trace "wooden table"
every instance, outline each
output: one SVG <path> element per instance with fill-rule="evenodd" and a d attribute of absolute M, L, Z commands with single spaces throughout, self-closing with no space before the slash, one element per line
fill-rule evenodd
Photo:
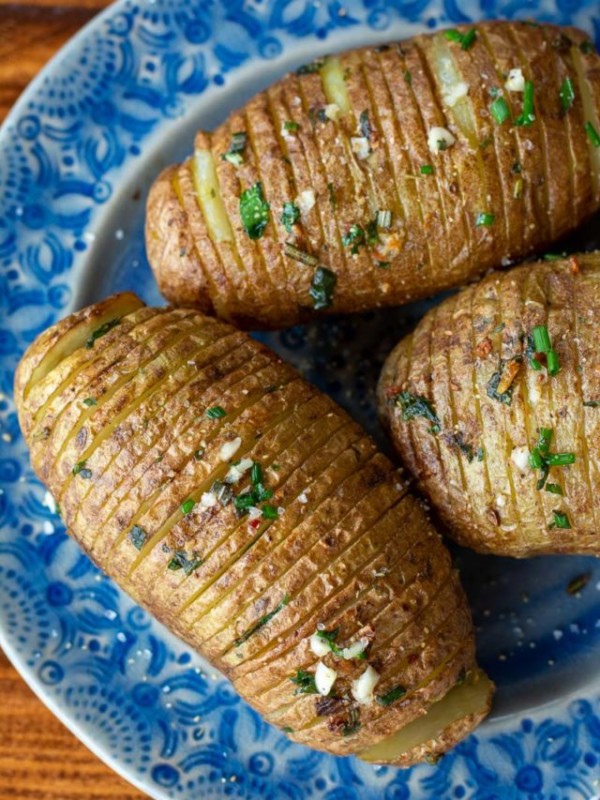
<path fill-rule="evenodd" d="M 145 796 L 120 778 L 88 751 L 45 707 L 33 694 L 0 650 L 0 799 L 5 800 L 92 800 L 110 798 L 121 800 L 139 800 Z M 7 3 L 0 0 L 0 122 L 4 118 L 21 92 L 40 69 L 77 30 L 108 4 L 108 0 L 31 0 L 27 3 Z"/>

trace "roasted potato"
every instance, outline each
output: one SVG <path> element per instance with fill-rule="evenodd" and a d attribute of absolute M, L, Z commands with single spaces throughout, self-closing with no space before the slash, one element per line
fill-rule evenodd
<path fill-rule="evenodd" d="M 30 448 L 33 467 L 53 494 L 72 535 L 97 564 L 152 613 L 229 676 L 243 697 L 294 740 L 337 754 L 355 754 L 366 760 L 404 765 L 439 754 L 470 732 L 488 712 L 493 685 L 476 666 L 472 624 L 459 579 L 437 533 L 395 468 L 355 422 L 262 345 L 241 332 L 196 311 L 147 308 L 132 294 L 122 294 L 75 313 L 40 335 L 23 357 L 15 381 L 20 424 Z"/>
<path fill-rule="evenodd" d="M 379 401 L 382 418 L 400 455 L 456 540 L 481 552 L 522 557 L 545 553 L 575 553 L 600 555 L 599 521 L 600 471 L 600 252 L 522 266 L 506 273 L 494 273 L 431 310 L 387 358 L 379 384 Z"/>
<path fill-rule="evenodd" d="M 147 203 L 146 244 L 149 259 L 163 294 L 176 305 L 193 306 L 245 327 L 284 327 L 323 312 L 354 312 L 403 303 L 461 284 L 557 239 L 600 207 L 600 61 L 588 36 L 575 29 L 523 22 L 490 22 L 416 37 L 402 43 L 358 50 L 320 60 L 296 71 L 252 99 L 212 133 L 198 132 L 193 155 L 182 164 L 167 168 L 152 186 Z"/>

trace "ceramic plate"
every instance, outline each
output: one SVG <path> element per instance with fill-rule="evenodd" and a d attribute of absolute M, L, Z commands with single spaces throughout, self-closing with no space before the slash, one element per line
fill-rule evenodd
<path fill-rule="evenodd" d="M 474 611 L 481 662 L 499 686 L 494 714 L 478 731 L 438 763 L 406 771 L 371 767 L 354 759 L 336 759 L 293 744 L 262 720 L 236 696 L 227 682 L 132 603 L 87 560 L 67 536 L 30 467 L 11 398 L 14 368 L 23 350 L 42 329 L 74 309 L 116 290 L 135 289 L 149 302 L 161 302 L 145 259 L 142 232 L 144 200 L 151 179 L 163 166 L 191 150 L 194 128 L 215 126 L 236 105 L 286 71 L 321 54 L 361 44 L 389 41 L 438 26 L 489 17 L 530 17 L 578 25 L 600 38 L 600 10 L 597 0 L 460 0 L 359 0 L 342 3 L 332 0 L 158 0 L 152 3 L 121 0 L 96 19 L 55 58 L 16 105 L 0 136 L 0 643 L 33 689 L 97 755 L 154 798 L 236 798 L 286 800 L 403 800 L 410 798 L 589 800 L 600 792 L 600 565 L 587 558 L 539 558 L 521 562 L 455 552 Z M 427 306 L 423 305 L 295 328 L 265 337 L 273 347 L 346 407 L 381 440 L 374 415 L 373 387 L 384 355 Z M 598 219 L 569 244 L 591 247 Z"/>

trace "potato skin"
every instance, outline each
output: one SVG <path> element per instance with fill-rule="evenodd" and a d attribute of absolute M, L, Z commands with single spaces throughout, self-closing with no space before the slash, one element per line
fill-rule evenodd
<path fill-rule="evenodd" d="M 289 75 L 256 96 L 212 133 L 199 132 L 194 150 L 212 154 L 220 192 L 231 227 L 231 238 L 224 241 L 210 231 L 192 179 L 194 157 L 164 171 L 152 186 L 147 203 L 146 237 L 148 256 L 162 292 L 175 305 L 195 307 L 246 328 L 282 328 L 323 313 L 346 313 L 405 303 L 463 283 L 545 246 L 574 227 L 600 207 L 600 162 L 586 134 L 585 122 L 599 123 L 600 61 L 586 34 L 575 29 L 502 20 L 457 28 L 463 36 L 474 26 L 477 36 L 466 50 L 441 31 L 395 44 L 352 51 L 337 57 L 350 109 L 332 113 L 331 93 L 320 69 L 310 68 Z M 269 222 L 260 237 L 251 241 L 240 220 L 241 193 L 259 183 L 269 207 Z M 518 68 L 534 88 L 534 121 L 520 125 L 524 92 L 505 89 L 509 70 Z M 333 272 L 336 280 L 329 307 L 317 310 L 310 292 L 317 264 Z M 314 192 L 314 206 L 305 209 L 288 231 L 282 219 L 283 207 L 306 192 Z M 455 102 L 442 78 L 444 59 L 448 59 L 465 94 Z M 444 151 L 432 152 L 428 137 L 434 128 L 445 128 L 457 139 Z M 225 161 L 234 133 L 247 135 L 240 163 Z M 559 96 L 566 80 L 572 81 L 575 98 L 565 114 Z M 496 96 L 504 101 L 510 117 L 499 124 L 490 109 Z M 289 242 L 316 260 L 303 265 L 285 251 Z M 391 228 L 371 227 L 378 211 L 391 211 Z M 357 224 L 366 237 L 356 245 L 346 239 Z"/>
<path fill-rule="evenodd" d="M 31 450 L 32 463 L 58 502 L 69 531 L 101 568 L 153 614 L 229 676 L 242 695 L 270 721 L 293 732 L 291 737 L 332 753 L 356 754 L 422 715 L 468 671 L 476 668 L 472 625 L 464 594 L 441 539 L 389 460 L 377 451 L 373 441 L 339 408 L 256 340 L 194 310 L 145 308 L 130 294 L 104 300 L 101 319 L 110 319 L 111 308 L 130 309 L 93 339 L 98 313 L 88 308 L 61 322 L 33 343 L 21 361 L 16 379 L 18 416 Z M 340 629 L 335 642 L 344 647 L 364 635 L 370 643 L 367 660 L 344 660 L 330 652 L 322 659 L 339 672 L 335 690 L 340 699 L 329 708 L 318 705 L 319 694 L 297 694 L 292 679 L 300 669 L 313 675 L 318 660 L 308 644 L 318 625 L 327 630 Z M 379 669 L 382 693 L 402 683 L 408 689 L 401 703 L 358 705 L 350 694 L 350 684 L 369 663 Z M 244 458 L 260 465 L 261 476 L 247 470 L 220 501 L 217 493 L 232 465 Z M 415 758 L 452 746 L 485 716 L 488 707 L 460 726 L 460 733 L 420 748 Z M 47 354 L 76 326 L 84 326 L 85 336 L 63 351 L 61 361 L 48 361 Z M 239 514 L 235 506 L 242 494 L 255 491 L 261 482 L 267 494 L 252 500 L 260 516 Z M 360 726 L 344 735 L 352 713 L 360 715 Z M 33 366 L 46 363 L 51 366 L 32 381 Z"/>
<path fill-rule="evenodd" d="M 524 265 L 504 274 L 493 273 L 432 309 L 410 334 L 389 355 L 379 380 L 378 397 L 381 418 L 398 452 L 446 526 L 450 535 L 462 544 L 482 552 L 522 557 L 546 553 L 574 553 L 600 555 L 598 528 L 600 405 L 600 358 L 597 353 L 600 330 L 600 253 L 589 253 L 555 261 Z M 529 454 L 536 449 L 541 427 L 553 430 L 549 453 L 574 454 L 574 464 L 551 466 L 543 488 L 537 488 L 542 472 L 530 466 Z M 548 376 L 543 353 L 535 355 L 531 337 L 535 326 L 547 326 L 552 346 L 559 358 L 560 372 Z M 517 371 L 506 395 L 494 396 L 493 387 L 499 376 L 508 375 L 511 368 Z M 412 397 L 428 402 L 415 416 L 405 406 Z M 570 527 L 557 526 L 554 512 L 566 515 Z M 439 430 L 432 432 L 430 413 L 435 414 Z M 532 357 L 541 363 L 542 370 L 531 367 Z"/>

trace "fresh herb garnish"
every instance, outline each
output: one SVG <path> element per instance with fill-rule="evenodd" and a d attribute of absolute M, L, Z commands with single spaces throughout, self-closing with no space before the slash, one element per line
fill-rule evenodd
<path fill-rule="evenodd" d="M 205 412 L 205 416 L 210 419 L 214 420 L 223 418 L 228 414 L 221 406 L 217 405 L 209 408 Z"/>
<path fill-rule="evenodd" d="M 261 183 L 257 182 L 250 188 L 242 192 L 240 199 L 240 217 L 245 230 L 250 239 L 254 240 L 258 239 L 262 236 L 270 218 L 270 206 L 264 197 Z"/>
<path fill-rule="evenodd" d="M 434 174 L 434 169 L 433 165 L 429 164 L 425 164 L 427 165 L 422 165 L 420 168 L 420 174 L 423 175 L 430 175 Z"/>
<path fill-rule="evenodd" d="M 240 165 L 243 161 L 243 154 L 247 141 L 247 134 L 244 132 L 236 132 L 232 134 L 230 146 L 228 151 L 222 154 L 221 158 L 235 165 Z"/>
<path fill-rule="evenodd" d="M 523 101 L 523 107 L 521 115 L 515 120 L 515 126 L 529 126 L 536 120 L 534 102 L 534 84 L 527 79 L 524 86 Z"/>
<path fill-rule="evenodd" d="M 277 508 L 269 504 L 265 504 L 262 508 L 262 516 L 266 519 L 270 520 L 274 520 L 278 518 L 279 513 Z"/>
<path fill-rule="evenodd" d="M 87 407 L 97 406 L 97 400 L 93 397 L 88 397 L 83 400 L 83 405 Z"/>
<path fill-rule="evenodd" d="M 300 129 L 300 125 L 297 122 L 293 121 L 284 121 L 284 129 L 289 132 L 296 132 Z"/>
<path fill-rule="evenodd" d="M 359 119 L 359 127 L 361 135 L 370 141 L 373 133 L 373 129 L 370 120 L 369 115 L 367 109 L 361 112 Z"/>
<path fill-rule="evenodd" d="M 475 226 L 480 227 L 484 226 L 487 227 L 492 226 L 495 220 L 495 215 L 491 213 L 486 212 L 482 212 L 477 214 Z"/>
<path fill-rule="evenodd" d="M 529 457 L 530 466 L 534 469 L 540 469 L 540 475 L 536 487 L 539 491 L 544 488 L 548 477 L 550 468 L 556 466 L 565 466 L 573 464 L 577 458 L 574 453 L 549 453 L 553 432 L 551 428 L 540 427 L 539 431 L 538 440 Z M 562 488 L 556 484 L 548 484 L 547 491 L 557 494 L 562 494 Z M 560 492 L 553 488 L 549 488 L 550 486 L 554 487 L 558 486 Z"/>
<path fill-rule="evenodd" d="M 441 427 L 441 423 L 435 412 L 432 404 L 424 397 L 407 391 L 403 391 L 394 396 L 394 400 L 395 404 L 402 409 L 402 417 L 403 421 L 408 421 L 417 417 L 422 417 L 432 423 L 430 430 L 433 433 L 439 433 Z"/>
<path fill-rule="evenodd" d="M 567 257 L 567 253 L 548 253 L 543 255 L 543 260 L 548 262 L 552 262 L 561 260 Z"/>
<path fill-rule="evenodd" d="M 365 240 L 368 245 L 376 245 L 380 241 L 379 238 L 377 218 L 375 218 L 367 223 L 365 227 Z"/>
<path fill-rule="evenodd" d="M 360 246 L 365 243 L 365 232 L 361 225 L 353 224 L 342 237 L 342 244 L 346 247 L 350 247 L 350 252 L 353 254 L 357 254 Z"/>
<path fill-rule="evenodd" d="M 298 688 L 294 691 L 294 695 L 305 694 L 316 694 L 317 690 L 315 682 L 315 675 L 300 669 L 296 671 L 296 675 L 290 678 L 291 682 L 295 684 Z"/>
<path fill-rule="evenodd" d="M 166 567 L 172 571 L 176 571 L 183 569 L 184 573 L 188 576 L 202 564 L 202 559 L 195 553 L 193 553 L 190 559 L 185 551 L 176 551 Z"/>
<path fill-rule="evenodd" d="M 293 225 L 300 219 L 301 215 L 299 207 L 294 203 L 290 201 L 286 201 L 283 206 L 282 212 L 280 220 L 288 233 L 291 233 Z"/>
<path fill-rule="evenodd" d="M 121 318 L 115 318 L 107 322 L 92 332 L 86 341 L 85 346 L 88 349 L 92 349 L 97 340 L 102 337 L 119 324 Z"/>
<path fill-rule="evenodd" d="M 546 483 L 545 490 L 550 493 L 561 496 L 563 495 L 563 490 L 560 484 L 552 483 Z"/>
<path fill-rule="evenodd" d="M 582 53 L 586 55 L 590 54 L 596 51 L 593 42 L 590 40 L 584 40 L 579 44 L 579 48 Z"/>
<path fill-rule="evenodd" d="M 386 707 L 390 705 L 405 695 L 407 690 L 404 686 L 398 685 L 390 690 L 385 694 L 376 696 L 376 702 L 380 705 Z"/>
<path fill-rule="evenodd" d="M 502 380 L 504 365 L 502 363 L 499 370 L 493 373 L 487 385 L 487 396 L 505 405 L 512 405 L 512 400 L 513 386 L 509 386 L 504 392 L 498 392 L 498 388 Z"/>
<path fill-rule="evenodd" d="M 506 101 L 503 97 L 499 96 L 492 102 L 490 109 L 492 115 L 497 124 L 501 125 L 510 118 L 510 110 Z"/>
<path fill-rule="evenodd" d="M 181 510 L 184 515 L 188 515 L 192 511 L 196 504 L 196 502 L 190 498 L 186 500 L 181 504 Z"/>
<path fill-rule="evenodd" d="M 316 635 L 318 638 L 327 643 L 332 653 L 338 657 L 342 657 L 342 649 L 335 642 L 339 634 L 339 627 L 330 631 L 322 630 L 317 630 Z"/>
<path fill-rule="evenodd" d="M 330 270 L 324 267 L 318 266 L 314 272 L 309 293 L 313 301 L 313 306 L 315 310 L 321 310 L 327 308 L 332 305 L 337 278 L 336 274 Z"/>
<path fill-rule="evenodd" d="M 227 506 L 234 496 L 231 487 L 219 480 L 215 480 L 210 488 L 210 492 L 215 495 L 217 500 L 223 507 Z"/>
<path fill-rule="evenodd" d="M 555 528 L 560 529 L 571 529 L 571 525 L 568 517 L 566 513 L 556 510 L 552 510 L 553 517 L 553 521 L 547 526 L 551 529 Z"/>
<path fill-rule="evenodd" d="M 548 329 L 546 325 L 534 326 L 531 333 L 533 341 L 533 347 L 536 357 L 539 353 L 545 355 L 548 372 L 549 376 L 554 376 L 558 374 L 560 370 L 560 365 L 558 355 L 552 346 Z M 539 369 L 537 365 L 532 363 L 533 360 L 539 363 L 539 359 L 535 358 L 529 360 L 534 369 Z"/>
<path fill-rule="evenodd" d="M 275 615 L 279 613 L 284 607 L 288 605 L 290 598 L 286 593 L 283 598 L 277 606 L 270 612 L 260 618 L 254 625 L 238 638 L 234 642 L 235 646 L 238 647 L 244 643 L 255 633 L 271 621 Z"/>
<path fill-rule="evenodd" d="M 600 407 L 600 401 L 596 400 L 591 400 L 589 401 L 583 401 L 583 406 L 585 407 L 592 408 L 596 408 Z"/>
<path fill-rule="evenodd" d="M 128 533 L 129 539 L 133 545 L 137 550 L 141 550 L 142 546 L 144 545 L 148 538 L 148 533 L 140 526 L 134 525 Z"/>
<path fill-rule="evenodd" d="M 473 28 L 469 29 L 464 35 L 455 29 L 450 29 L 445 31 L 445 36 L 447 40 L 460 43 L 462 50 L 468 50 L 473 45 L 477 37 L 477 31 Z"/>
<path fill-rule="evenodd" d="M 575 98 L 575 92 L 571 78 L 567 77 L 563 82 L 559 90 L 559 96 L 563 113 L 565 113 L 570 109 L 574 102 Z"/>
<path fill-rule="evenodd" d="M 316 73 L 323 67 L 325 62 L 324 59 L 319 59 L 307 64 L 303 65 L 299 67 L 296 71 L 296 75 L 302 76 Z"/>
<path fill-rule="evenodd" d="M 410 70 L 406 70 L 404 73 L 404 79 L 409 86 L 412 85 L 412 75 Z"/>
<path fill-rule="evenodd" d="M 75 464 L 72 470 L 72 475 L 78 475 L 84 479 L 90 479 L 92 476 L 92 471 L 86 467 L 86 461 L 84 460 Z"/>
<path fill-rule="evenodd" d="M 594 126 L 591 121 L 586 121 L 585 126 L 584 125 L 588 138 L 592 145 L 596 148 L 600 148 L 600 135 Z"/>
<path fill-rule="evenodd" d="M 205 450 L 202 448 L 198 448 L 200 449 L 195 450 L 193 454 L 193 456 L 194 460 L 198 462 L 202 460 L 205 454 Z"/>

